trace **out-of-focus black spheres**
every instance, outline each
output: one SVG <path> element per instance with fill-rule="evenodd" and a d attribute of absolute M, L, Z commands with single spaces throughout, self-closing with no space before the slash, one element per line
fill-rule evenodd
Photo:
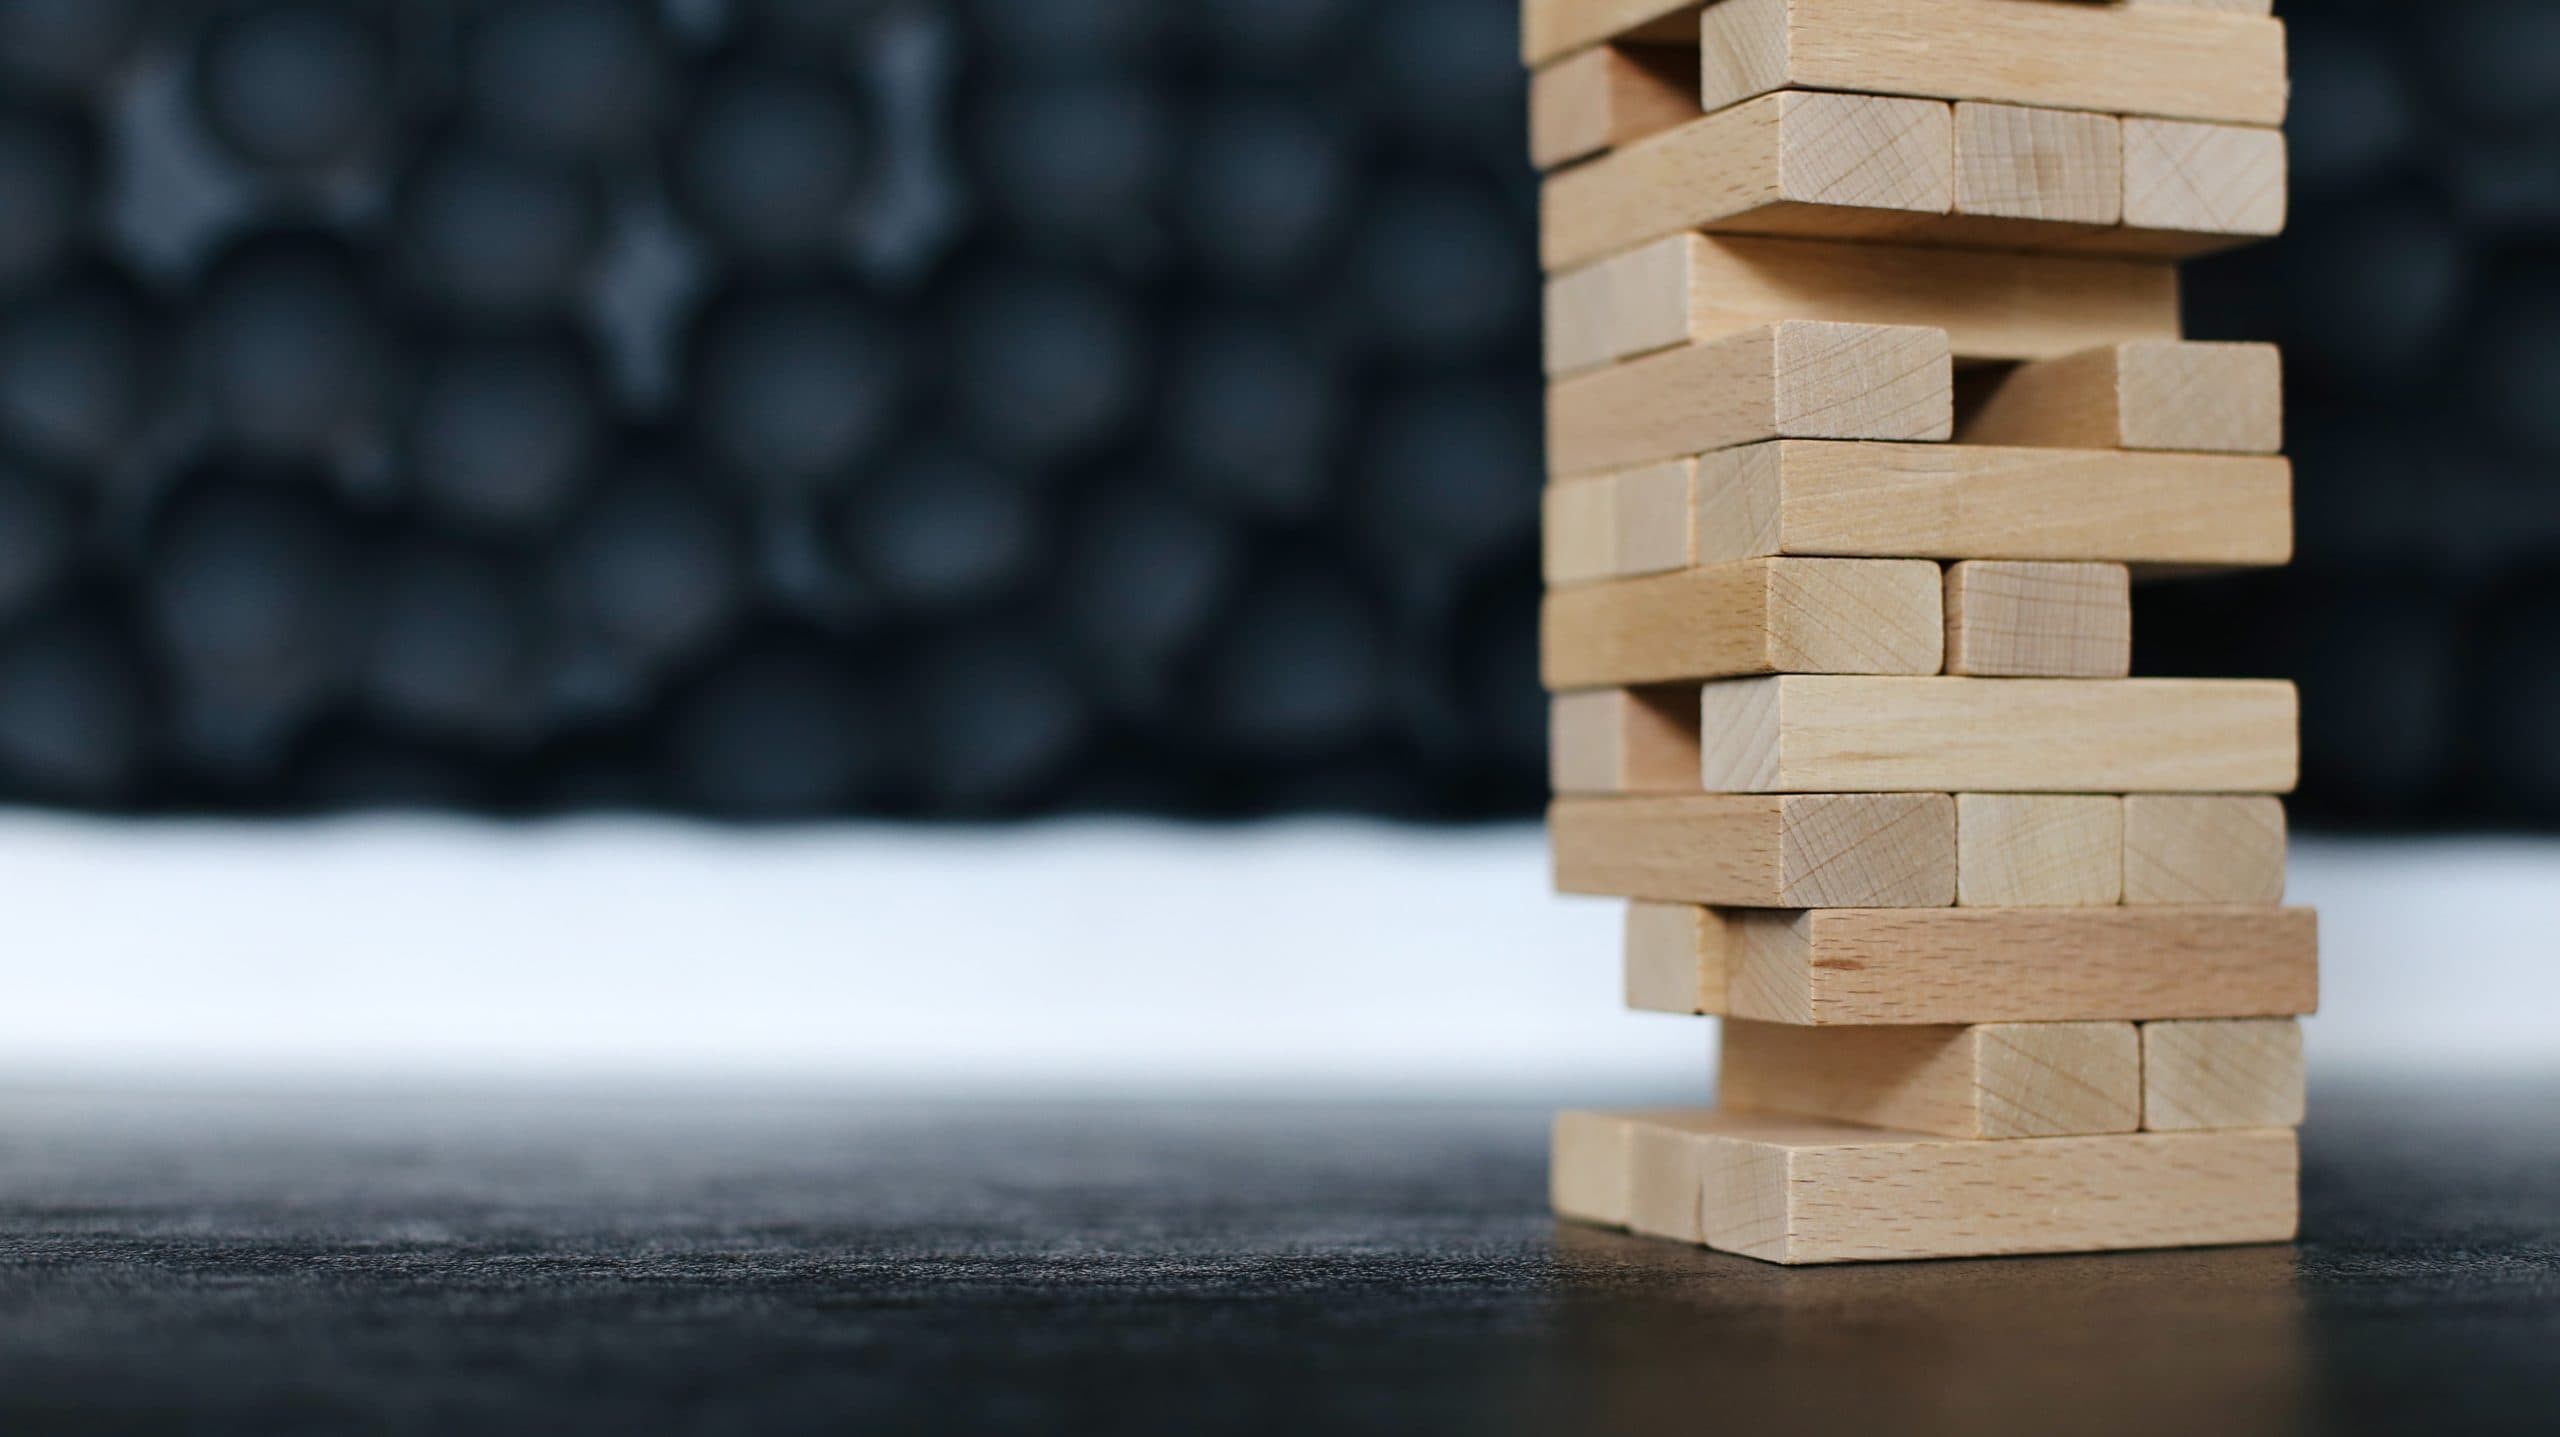
<path fill-rule="evenodd" d="M 736 819 L 1023 814 L 1085 807 L 1223 817 L 1318 807 L 1428 819 L 1534 814 L 1543 788 L 1544 703 L 1536 685 L 1539 278 L 1512 0 L 0 0 L 0 798 L 156 812 L 452 804 L 504 813 L 653 806 Z M 2288 345 L 2302 561 L 2294 572 L 2146 588 L 2136 618 L 2145 672 L 2296 675 L 2305 692 L 2306 822 L 2560 824 L 2560 269 L 2560 22 L 2531 0 L 2297 7 L 2294 237 L 2193 270 L 2191 328 Z"/>

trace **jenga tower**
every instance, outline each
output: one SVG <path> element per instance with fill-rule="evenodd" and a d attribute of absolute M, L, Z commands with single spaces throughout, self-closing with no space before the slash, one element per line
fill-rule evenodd
<path fill-rule="evenodd" d="M 1626 1000 L 1636 1009 L 1724 1017 L 1719 1109 L 1559 1116 L 1552 1185 L 1559 1214 L 1786 1263 L 2282 1241 L 2295 1233 L 2303 1073 L 2297 1017 L 2316 1005 L 2315 916 L 2283 905 L 2286 793 L 2297 776 L 2296 694 L 2285 682 L 2130 677 L 2131 580 L 2286 562 L 2292 529 L 2275 349 L 2181 340 L 2177 260 L 2279 231 L 2285 214 L 2285 33 L 2265 0 L 1523 0 L 1535 160 L 1541 166 L 1549 387 L 1543 674 L 1553 696 L 1551 847 L 1561 890 L 1626 898 Z"/>

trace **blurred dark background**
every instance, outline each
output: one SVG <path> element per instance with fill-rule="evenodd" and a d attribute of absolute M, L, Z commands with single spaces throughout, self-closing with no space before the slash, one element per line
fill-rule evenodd
<path fill-rule="evenodd" d="M 132 812 L 303 812 L 402 804 L 521 814 L 638 806 L 728 816 L 1357 812 L 1442 820 L 1534 813 L 1542 797 L 1544 705 L 1534 680 L 1539 411 L 1534 207 L 1512 0 L 0 0 L 0 798 Z M 2305 686 L 2306 824 L 2560 826 L 2560 491 L 2543 472 L 2560 439 L 2560 5 L 2518 1 L 2295 4 L 2294 236 L 2193 270 L 2191 330 L 2287 345 L 2300 512 L 2297 569 L 2145 591 L 2135 625 L 2143 672 L 2290 674 Z"/>

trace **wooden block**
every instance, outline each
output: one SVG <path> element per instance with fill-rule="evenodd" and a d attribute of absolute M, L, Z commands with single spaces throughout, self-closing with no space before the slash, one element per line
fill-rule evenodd
<path fill-rule="evenodd" d="M 1531 68 L 1542 67 L 1575 51 L 1606 42 L 1695 45 L 1697 37 L 1697 14 L 1705 0 L 1523 0 L 1521 7 L 1522 61 Z"/>
<path fill-rule="evenodd" d="M 2016 105 L 1963 102 L 1954 107 L 1954 214 L 2111 226 L 2124 219 L 2126 192 L 2125 124 L 2114 116 Z"/>
<path fill-rule="evenodd" d="M 1926 328 L 1789 321 L 1630 361 L 1552 384 L 1547 395 L 1547 442 L 1550 471 L 1561 477 L 1635 466 L 1781 437 L 1935 440 L 1948 438 L 1953 422 L 1953 368 L 1944 332 Z"/>
<path fill-rule="evenodd" d="M 1628 1004 L 1639 1009 L 1816 1026 L 1850 1026 L 2121 1021 L 2230 1016 L 2290 1016 L 2311 1012 L 2317 1003 L 2317 926 L 2313 911 L 2263 906 L 2115 907 L 2004 909 L 1906 906 L 1892 909 L 1833 907 L 1799 912 L 1728 909 L 1682 927 L 1675 912 L 1657 906 L 1630 916 L 1625 954 Z"/>
<path fill-rule="evenodd" d="M 2075 680 L 1783 675 L 1711 682 L 1702 689 L 1702 776 L 1706 791 L 1743 793 L 1929 791 L 2096 793 L 2188 792 L 2277 793 L 2291 790 L 2297 772 L 2297 700 L 2292 684 L 2280 681 L 2143 679 Z"/>
<path fill-rule="evenodd" d="M 1708 795 L 1630 798 L 1560 798 L 1547 811 L 1556 886 L 1560 891 L 1747 908 L 1946 906 L 1955 898 L 1955 820 L 1952 799 L 1938 795 L 1827 794 L 1786 796 Z"/>
<path fill-rule="evenodd" d="M 1713 1124 L 1714 1114 L 1692 1111 L 1632 1114 L 1629 1154 L 1629 1231 L 1692 1244 L 1704 1242 L 1701 1205 L 1703 1149 L 1694 1140 L 1700 1123 Z"/>
<path fill-rule="evenodd" d="M 1699 764 L 1695 693 L 1686 687 L 1590 690 L 1560 694 L 1551 701 L 1550 780 L 1556 793 L 1697 793 Z"/>
<path fill-rule="evenodd" d="M 1786 87 L 1912 96 L 2271 126 L 2285 119 L 2288 85 L 2284 27 L 2273 19 L 2169 7 L 2100 8 L 2074 4 L 1989 0 L 1720 0 L 1703 11 L 1702 105 L 1710 111 Z"/>
<path fill-rule="evenodd" d="M 1683 459 L 1549 486 L 1544 495 L 1543 562 L 1545 581 L 1555 587 L 1682 569 L 1690 565 L 1691 487 L 1697 461 Z"/>
<path fill-rule="evenodd" d="M 2270 454 L 2282 447 L 2281 360 L 2275 345 L 2137 341 L 1970 375 L 1958 406 L 1957 437 L 1962 443 Z"/>
<path fill-rule="evenodd" d="M 2288 826 L 2281 801 L 2271 797 L 2224 795 L 2136 795 L 2125 800 L 2123 901 L 2129 904 L 2187 904 L 2280 903 L 2284 897 Z"/>
<path fill-rule="evenodd" d="M 1558 1112 L 1551 1127 L 1550 1206 L 1560 1218 L 1622 1228 L 1627 1224 L 1630 1203 L 1629 1182 L 1632 1171 L 1632 1143 L 1636 1125 L 1634 1114 L 1583 1110 Z"/>
<path fill-rule="evenodd" d="M 2290 1015 L 2311 1011 L 2317 1000 L 2317 919 L 2308 908 L 2179 907 L 1897 910 L 1833 908 L 1790 914 L 1736 914 L 1727 983 L 1731 1016 L 1812 1025 L 2044 1022 Z"/>
<path fill-rule="evenodd" d="M 2148 229 L 2249 237 L 2281 234 L 2287 219 L 2288 151 L 2283 133 L 2276 129 L 2134 118 L 2122 121 L 2124 224 Z"/>
<path fill-rule="evenodd" d="M 1958 362 L 2045 359 L 2136 338 L 2175 339 L 2180 331 L 2177 271 L 2173 265 L 2153 262 L 1832 241 L 1681 233 L 1558 276 L 1546 286 L 1546 372 L 1555 377 L 1788 319 L 1941 328 Z"/>
<path fill-rule="evenodd" d="M 1787 441 L 1709 455 L 1698 468 L 1694 506 L 1693 562 L 1712 563 L 1756 555 L 1801 554 L 2122 562 L 2176 566 L 2261 566 L 2287 563 L 2292 551 L 2291 466 L 2280 458 L 1950 445 Z"/>
<path fill-rule="evenodd" d="M 1576 54 L 1533 72 L 1530 85 L 1531 157 L 1538 169 L 1550 169 L 1612 149 L 1699 117 L 1696 50 L 1693 46 L 1605 45 Z"/>
<path fill-rule="evenodd" d="M 1550 272 L 1578 266 L 1681 231 L 1714 230 L 1754 234 L 1858 236 L 1907 225 L 1912 215 L 1946 215 L 1953 201 L 1952 115 L 1945 104 L 1876 96 L 1788 91 L 1716 112 L 1548 177 L 1541 191 L 1541 259 Z"/>
<path fill-rule="evenodd" d="M 1632 1010 L 1690 1015 L 1714 1015 L 1727 1011 L 1727 944 L 1733 940 L 1726 930 L 1728 919 L 1718 910 L 1694 903 L 1629 902 L 1622 927 L 1623 985 L 1625 1005 Z"/>
<path fill-rule="evenodd" d="M 2143 1065 L 2135 1025 L 2127 1022 L 2002 1024 L 1827 1029 L 1736 1020 L 1723 1024 L 1718 1101 L 1726 1109 L 1791 1114 L 1960 1138 L 2000 1139 L 2130 1132 L 2142 1127 Z"/>
<path fill-rule="evenodd" d="M 2297 1231 L 2299 1162 L 2295 1134 L 2289 1129 L 2203 1133 L 2135 1133 L 1986 1142 L 1870 1128 L 1823 1120 L 1722 1111 L 1681 1111 L 1637 1116 L 1630 1184 L 1650 1188 L 1657 1235 L 1686 1238 L 1682 1212 L 1694 1203 L 1696 1239 L 1719 1250 L 1784 1264 L 1985 1256 L 2287 1241 Z"/>
<path fill-rule="evenodd" d="M 2144 1127 L 2154 1131 L 2287 1127 L 2298 1126 L 2305 1117 L 2306 1082 L 2301 1031 L 2297 1021 L 2283 1018 L 2161 1022 L 2142 1025 Z"/>
<path fill-rule="evenodd" d="M 1562 690 L 1668 682 L 1724 675 L 1795 672 L 1933 674 L 1942 666 L 1942 585 L 1936 566 L 1924 560 L 1778 559 L 1752 560 L 1550 592 L 1541 609 L 1542 675 L 1549 689 Z"/>
<path fill-rule="evenodd" d="M 2131 663 L 2130 571 L 2123 565 L 1975 559 L 1948 566 L 1945 579 L 1946 673 L 1974 676 L 2120 678 L 2129 674 Z"/>
<path fill-rule="evenodd" d="M 2036 794 L 1958 794 L 1958 904 L 1994 908 L 2105 906 L 2119 902 L 2122 892 L 2124 832 L 2123 801 L 2115 796 Z"/>

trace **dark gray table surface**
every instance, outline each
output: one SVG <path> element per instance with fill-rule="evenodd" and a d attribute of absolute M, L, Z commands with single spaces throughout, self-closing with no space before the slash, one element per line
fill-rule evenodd
<path fill-rule="evenodd" d="M 1527 1107 L 1006 1105 L 749 1099 L 247 1098 L 6 1094 L 0 1107 L 0 1431 L 837 1432 L 880 1430 L 1878 1431 L 2560 1431 L 2560 1087 L 2482 1084 L 2323 1085 L 2307 1135 L 2305 1238 L 2297 1247 L 1795 1270 L 1552 1223 L 1542 1211 L 1543 1111 Z"/>

